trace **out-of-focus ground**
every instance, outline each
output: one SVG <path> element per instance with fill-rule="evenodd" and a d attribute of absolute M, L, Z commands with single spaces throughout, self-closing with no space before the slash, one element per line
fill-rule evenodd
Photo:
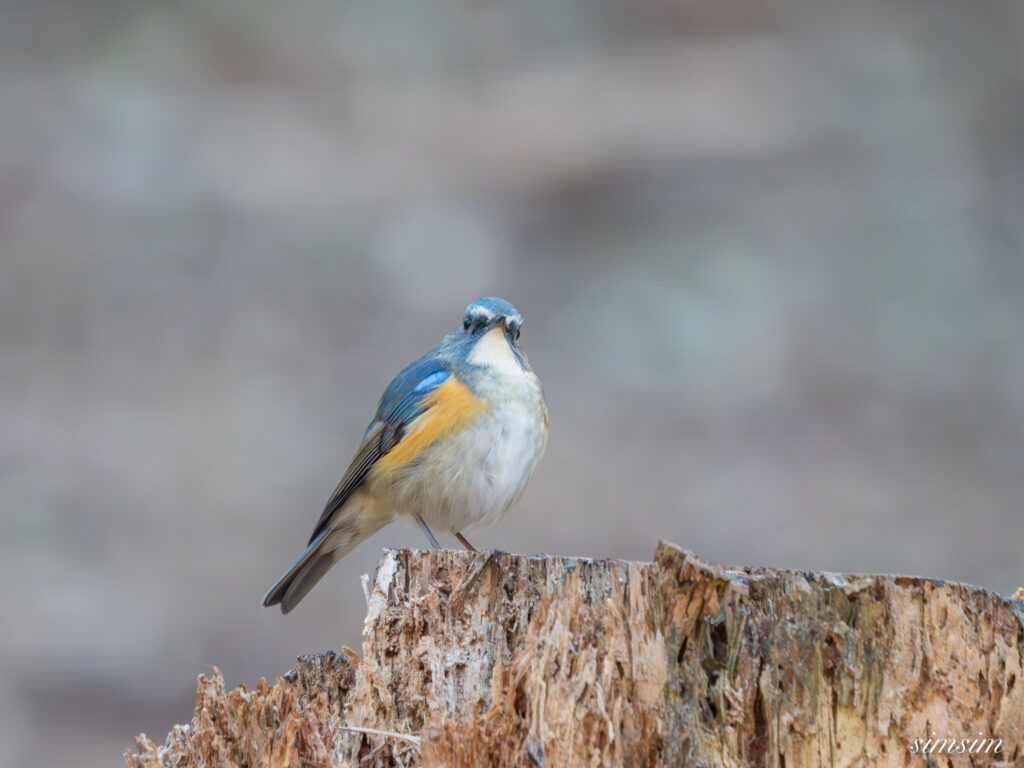
<path fill-rule="evenodd" d="M 392 374 L 457 325 L 469 301 L 493 293 L 513 301 L 527 318 L 522 342 L 545 385 L 552 423 L 548 453 L 522 502 L 495 528 L 472 536 L 480 547 L 642 559 L 665 537 L 714 560 L 811 569 L 918 573 L 974 582 L 1008 593 L 1024 582 L 1024 11 L 1020 2 L 634 2 L 242 3 L 25 2 L 0 7 L 0 736 L 4 765 L 114 765 L 139 730 L 157 739 L 191 715 L 194 676 L 216 663 L 232 685 L 287 671 L 297 653 L 358 645 L 364 604 L 358 575 L 373 571 L 382 546 L 423 546 L 420 531 L 402 523 L 386 529 L 343 561 L 290 617 L 260 607 L 261 595 L 299 552 Z"/>

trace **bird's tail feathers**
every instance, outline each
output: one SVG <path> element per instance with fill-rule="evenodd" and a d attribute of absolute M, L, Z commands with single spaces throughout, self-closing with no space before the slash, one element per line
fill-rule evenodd
<path fill-rule="evenodd" d="M 339 523 L 328 527 L 313 539 L 293 565 L 266 594 L 263 599 L 263 606 L 280 605 L 282 613 L 287 614 L 296 606 L 335 563 L 378 529 L 380 525 L 367 526 L 355 509 L 356 514 L 345 515 Z"/>

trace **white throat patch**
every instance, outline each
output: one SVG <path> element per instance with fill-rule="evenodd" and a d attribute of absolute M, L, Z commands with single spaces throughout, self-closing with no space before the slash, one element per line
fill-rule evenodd
<path fill-rule="evenodd" d="M 506 339 L 502 327 L 496 327 L 485 334 L 474 346 L 466 360 L 471 364 L 491 368 L 495 371 L 511 375 L 523 375 L 524 371 Z"/>

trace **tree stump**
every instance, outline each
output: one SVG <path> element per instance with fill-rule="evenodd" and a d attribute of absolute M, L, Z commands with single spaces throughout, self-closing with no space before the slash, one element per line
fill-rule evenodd
<path fill-rule="evenodd" d="M 1024 765 L 1024 604 L 975 587 L 921 578 L 800 572 L 710 565 L 670 544 L 661 543 L 652 563 L 454 551 L 387 551 L 378 568 L 365 622 L 362 660 L 352 650 L 300 658 L 297 666 L 274 683 L 225 691 L 219 672 L 199 677 L 195 715 L 190 725 L 174 727 L 162 748 L 140 735 L 136 754 L 125 753 L 128 768 L 212 766 L 539 766 L 800 766 Z"/>

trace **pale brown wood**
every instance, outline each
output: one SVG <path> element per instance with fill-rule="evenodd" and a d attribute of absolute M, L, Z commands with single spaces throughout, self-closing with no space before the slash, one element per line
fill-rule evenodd
<path fill-rule="evenodd" d="M 212 766 L 533 766 L 919 766 L 927 758 L 909 751 L 917 738 L 1001 738 L 999 754 L 949 757 L 949 765 L 1023 765 L 1024 734 L 1024 605 L 976 587 L 919 578 L 808 573 L 711 565 L 665 542 L 650 563 L 449 551 L 388 551 L 379 566 L 369 603 L 361 659 L 352 651 L 306 658 L 274 684 L 226 691 L 219 673 L 200 677 L 192 725 L 175 727 L 162 748 L 140 735 L 135 754 L 125 753 L 128 768 Z M 933 756 L 934 765 L 947 766 L 947 757 Z"/>

